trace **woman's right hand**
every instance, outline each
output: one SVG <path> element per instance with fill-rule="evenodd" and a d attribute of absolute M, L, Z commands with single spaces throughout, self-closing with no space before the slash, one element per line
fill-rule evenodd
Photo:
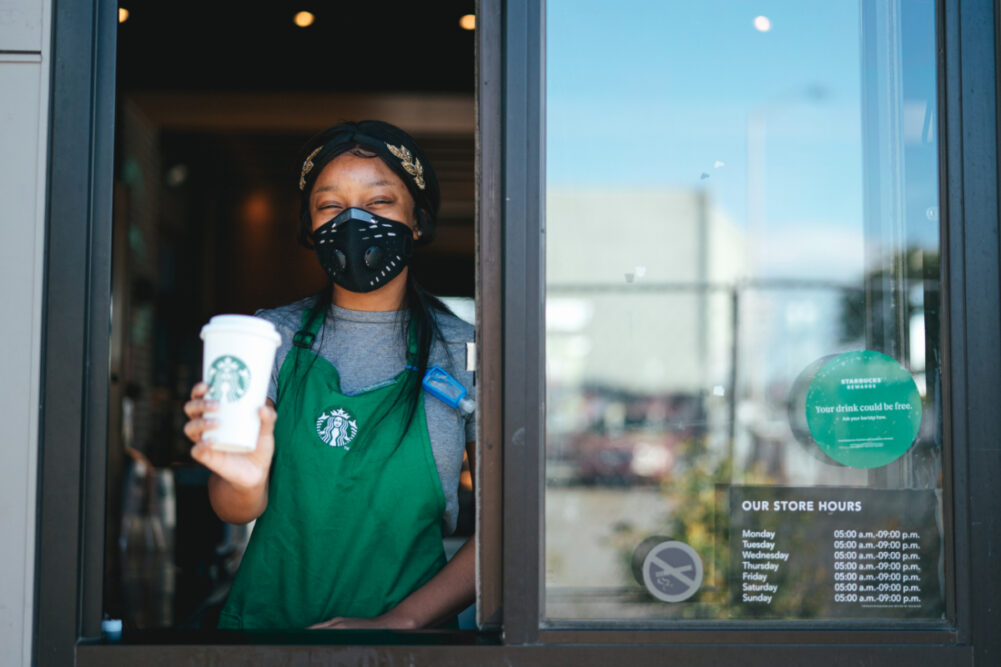
<path fill-rule="evenodd" d="M 189 420 L 184 427 L 184 433 L 194 444 L 191 450 L 192 458 L 206 467 L 238 490 L 247 491 L 261 488 L 267 481 L 274 450 L 274 426 L 276 415 L 272 402 L 268 398 L 268 403 L 260 408 L 261 427 L 256 448 L 252 451 L 245 453 L 219 451 L 211 448 L 211 443 L 202 436 L 216 425 L 210 414 L 219 406 L 205 398 L 208 388 L 207 383 L 201 382 L 192 387 L 191 398 L 183 408 Z"/>

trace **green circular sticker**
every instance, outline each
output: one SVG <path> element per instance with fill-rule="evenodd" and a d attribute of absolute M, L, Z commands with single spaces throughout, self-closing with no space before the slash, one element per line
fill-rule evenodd
<path fill-rule="evenodd" d="M 893 358 L 875 351 L 863 350 L 840 354 L 826 362 L 817 372 L 809 386 L 805 403 L 807 424 L 811 435 L 818 445 L 829 457 L 846 466 L 857 468 L 874 468 L 889 464 L 903 455 L 912 446 L 920 426 L 922 413 L 921 398 L 911 374 Z"/>
<path fill-rule="evenodd" d="M 237 357 L 230 355 L 226 355 L 216 358 L 208 368 L 207 379 L 209 390 L 206 397 L 211 400 L 226 403 L 236 402 L 246 394 L 250 384 L 250 372 L 245 363 Z"/>

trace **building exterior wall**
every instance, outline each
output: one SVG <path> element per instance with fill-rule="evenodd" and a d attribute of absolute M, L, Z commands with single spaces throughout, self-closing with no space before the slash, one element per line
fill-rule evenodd
<path fill-rule="evenodd" d="M 725 383 L 731 345 L 730 288 L 743 273 L 746 252 L 743 234 L 704 191 L 665 188 L 551 187 L 547 199 L 547 330 L 551 340 L 546 353 L 552 380 L 653 394 L 664 392 L 695 395 L 709 385 Z M 630 322 L 629 336 L 623 339 L 621 322 Z"/>
<path fill-rule="evenodd" d="M 4 465 L 0 467 L 0 595 L 0 665 L 30 665 L 33 621 L 40 360 L 45 217 L 50 54 L 49 43 L 51 6 L 49 0 L 0 0 L 0 200 L 0 324 L 0 408 L 0 422 L 3 426 Z"/>

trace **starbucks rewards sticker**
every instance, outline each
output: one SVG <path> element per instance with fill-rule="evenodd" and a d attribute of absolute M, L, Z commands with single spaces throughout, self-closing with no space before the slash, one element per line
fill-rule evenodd
<path fill-rule="evenodd" d="M 207 398 L 222 403 L 234 403 L 245 395 L 250 385 L 250 371 L 244 362 L 238 357 L 231 355 L 225 355 L 215 359 L 208 369 L 207 378 L 209 386 Z"/>
<path fill-rule="evenodd" d="M 857 468 L 875 468 L 891 463 L 908 451 L 917 436 L 922 416 L 921 398 L 913 378 L 907 370 L 894 359 L 876 351 L 862 350 L 840 354 L 826 362 L 818 371 L 810 384 L 806 397 L 806 418 L 810 433 L 820 448 L 832 459 L 846 466 Z"/>

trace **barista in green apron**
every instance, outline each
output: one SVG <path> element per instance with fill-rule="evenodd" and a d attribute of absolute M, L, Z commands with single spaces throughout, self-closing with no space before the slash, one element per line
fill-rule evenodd
<path fill-rule="evenodd" d="M 309 340 L 299 340 L 282 361 L 271 395 L 278 412 L 263 406 L 258 447 L 246 455 L 215 451 L 201 436 L 212 427 L 205 383 L 197 384 L 184 410 L 190 419 L 184 431 L 194 444 L 192 457 L 210 469 L 209 494 L 213 508 L 223 521 L 240 524 L 258 520 L 219 623 L 222 628 L 259 629 L 344 628 L 426 628 L 451 617 L 474 601 L 476 551 L 469 540 L 446 565 L 442 545 L 442 521 L 453 496 L 446 501 L 437 469 L 457 470 L 462 454 L 451 445 L 464 425 L 456 421 L 454 433 L 445 428 L 432 451 L 420 381 L 442 316 L 453 317 L 445 305 L 422 290 L 407 269 L 414 245 L 430 240 L 441 197 L 433 169 L 413 138 L 398 128 L 375 120 L 333 126 L 311 139 L 298 182 L 302 194 L 299 239 L 313 249 L 331 281 L 303 317 L 296 339 L 311 339 L 321 330 L 331 303 L 349 311 L 406 312 L 410 335 L 400 337 L 409 369 L 361 394 L 344 394 L 338 369 L 322 354 L 314 353 Z M 368 354 L 364 341 L 351 351 L 357 356 Z"/>
<path fill-rule="evenodd" d="M 258 521 L 220 620 L 221 629 L 300 628 L 337 616 L 371 618 L 386 612 L 436 574 L 445 563 L 441 529 L 444 498 L 432 455 L 422 398 L 409 424 L 407 394 L 417 374 L 408 368 L 386 385 L 358 395 L 342 395 L 338 372 L 329 362 L 303 347 L 293 346 L 279 372 L 275 453 L 267 508 Z M 323 318 L 317 318 L 306 338 L 314 337 Z M 416 345 L 411 344 L 409 357 L 412 365 Z"/>

